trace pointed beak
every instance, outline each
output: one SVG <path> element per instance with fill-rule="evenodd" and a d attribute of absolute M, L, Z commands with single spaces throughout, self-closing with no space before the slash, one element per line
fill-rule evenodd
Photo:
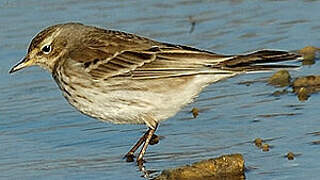
<path fill-rule="evenodd" d="M 10 74 L 15 72 L 26 67 L 32 66 L 33 64 L 32 60 L 29 59 L 28 56 L 26 57 L 20 62 L 13 67 L 11 69 L 9 72 Z"/>

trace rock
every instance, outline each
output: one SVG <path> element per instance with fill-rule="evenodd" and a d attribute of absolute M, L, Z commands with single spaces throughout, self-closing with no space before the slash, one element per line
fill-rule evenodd
<path fill-rule="evenodd" d="M 305 65 L 311 65 L 315 63 L 316 53 L 320 51 L 320 49 L 316 47 L 311 46 L 307 46 L 303 48 L 302 49 L 297 51 L 298 53 L 303 55 L 303 60 L 302 64 Z"/>
<path fill-rule="evenodd" d="M 262 144 L 261 148 L 262 150 L 262 151 L 266 152 L 270 150 L 270 148 L 269 144 Z"/>
<path fill-rule="evenodd" d="M 199 109 L 197 108 L 193 108 L 191 111 L 193 115 L 194 119 L 195 118 L 199 115 Z"/>
<path fill-rule="evenodd" d="M 282 87 L 287 86 L 290 84 L 291 77 L 288 71 L 286 70 L 280 70 L 278 71 L 269 78 L 268 83 L 271 85 L 278 86 Z"/>
<path fill-rule="evenodd" d="M 310 95 L 310 92 L 308 92 L 307 88 L 303 87 L 302 88 L 301 87 L 297 93 L 296 93 L 298 98 L 300 101 L 304 101 L 308 100 L 309 96 L 310 97 L 309 93 Z"/>
<path fill-rule="evenodd" d="M 297 88 L 303 87 L 318 86 L 320 87 L 320 76 L 318 75 L 308 75 L 310 76 L 305 76 L 296 78 L 293 82 L 292 87 L 293 85 L 294 91 Z"/>
<path fill-rule="evenodd" d="M 263 140 L 260 138 L 256 138 L 254 141 L 255 145 L 260 148 L 262 145 Z"/>
<path fill-rule="evenodd" d="M 296 155 L 292 152 L 288 152 L 286 156 L 288 159 L 289 160 L 293 160 L 295 156 Z"/>
<path fill-rule="evenodd" d="M 300 101 L 304 101 L 308 99 L 310 95 L 311 94 L 320 91 L 320 76 L 318 75 L 308 75 L 310 76 L 305 76 L 296 78 L 293 82 L 292 85 L 294 93 L 296 93 Z"/>
<path fill-rule="evenodd" d="M 208 180 L 229 179 L 245 179 L 244 172 L 245 168 L 244 164 L 244 160 L 241 154 L 234 154 L 230 155 L 224 155 L 217 158 L 205 160 L 188 165 L 172 169 L 165 170 L 157 177 L 153 179 L 155 180 Z"/>

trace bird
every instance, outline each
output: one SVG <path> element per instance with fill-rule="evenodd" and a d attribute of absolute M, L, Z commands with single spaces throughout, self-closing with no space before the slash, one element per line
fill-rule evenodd
<path fill-rule="evenodd" d="M 301 55 L 294 52 L 280 50 L 264 49 L 243 54 L 230 55 L 220 54 L 205 50 L 183 45 L 161 42 L 135 34 L 114 30 L 106 29 L 74 22 L 69 22 L 50 26 L 41 31 L 32 39 L 25 57 L 18 63 L 12 67 L 9 73 L 15 72 L 24 68 L 35 65 L 45 69 L 50 73 L 67 101 L 76 109 L 82 113 L 99 120 L 116 124 L 145 124 L 148 129 L 145 133 L 125 156 L 130 163 L 135 158 L 134 154 L 142 145 L 142 147 L 135 161 L 140 165 L 144 163 L 144 156 L 148 146 L 152 142 L 159 123 L 173 116 L 188 104 L 192 102 L 206 86 L 221 80 L 249 72 L 269 71 L 273 69 L 299 67 L 295 65 L 280 64 L 284 61 L 302 59 Z"/>

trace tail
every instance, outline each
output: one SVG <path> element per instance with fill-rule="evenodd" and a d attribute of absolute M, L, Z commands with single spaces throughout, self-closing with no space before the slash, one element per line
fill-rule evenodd
<path fill-rule="evenodd" d="M 233 71 L 266 71 L 274 69 L 285 68 L 297 68 L 301 66 L 297 65 L 294 65 L 282 64 L 278 62 L 297 60 L 301 60 L 303 57 L 299 54 L 292 52 L 277 50 L 259 50 L 261 51 L 257 51 L 247 54 L 240 55 L 230 56 L 230 59 L 223 61 L 218 64 L 219 68 L 228 70 L 229 69 Z"/>

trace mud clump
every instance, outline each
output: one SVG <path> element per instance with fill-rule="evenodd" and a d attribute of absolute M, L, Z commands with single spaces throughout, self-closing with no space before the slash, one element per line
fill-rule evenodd
<path fill-rule="evenodd" d="M 199 109 L 198 108 L 194 108 L 191 110 L 191 114 L 192 113 L 194 118 L 196 118 L 199 114 Z"/>
<path fill-rule="evenodd" d="M 244 160 L 241 154 L 233 154 L 231 155 L 224 155 L 217 158 L 200 161 L 192 164 L 193 165 L 188 165 L 172 169 L 165 170 L 157 177 L 153 180 L 196 180 L 194 179 L 201 180 L 207 180 L 230 179 L 245 179 L 244 172 L 245 168 L 244 164 Z"/>
<path fill-rule="evenodd" d="M 288 71 L 286 70 L 279 70 L 268 79 L 268 83 L 271 85 L 282 87 L 287 86 L 290 84 L 291 78 L 291 77 Z"/>
<path fill-rule="evenodd" d="M 292 82 L 291 81 L 291 77 L 288 71 L 286 70 L 280 70 L 271 76 L 268 80 L 268 84 L 278 87 L 292 87 L 292 92 L 295 93 L 300 101 L 307 101 L 311 94 L 316 93 L 320 91 L 320 75 L 313 75 L 298 77 Z M 272 95 L 274 96 L 278 96 L 290 93 L 287 89 L 282 89 L 284 90 L 279 90 L 274 92 Z"/>
<path fill-rule="evenodd" d="M 254 141 L 255 145 L 260 148 L 262 146 L 263 140 L 260 138 L 256 138 Z"/>
<path fill-rule="evenodd" d="M 309 76 L 305 76 L 296 78 L 293 82 L 292 84 L 293 92 L 296 93 L 300 101 L 304 101 L 308 99 L 311 94 L 315 93 L 320 91 L 320 76 L 318 75 L 311 75 Z"/>
<path fill-rule="evenodd" d="M 257 147 L 262 150 L 262 151 L 267 152 L 270 150 L 270 145 L 266 143 L 262 143 L 264 142 L 264 140 L 260 138 L 256 138 L 253 142 L 255 145 Z"/>
<path fill-rule="evenodd" d="M 261 149 L 262 151 L 267 152 L 270 150 L 270 145 L 268 144 L 262 144 Z"/>
<path fill-rule="evenodd" d="M 301 87 L 297 93 L 296 91 L 297 96 L 300 102 L 301 101 L 305 101 L 309 99 L 307 98 L 309 98 L 311 93 L 309 92 L 308 92 L 307 88 L 303 87 L 302 88 Z"/>
<path fill-rule="evenodd" d="M 305 65 L 311 65 L 315 63 L 315 61 L 317 53 L 318 52 L 320 51 L 320 48 L 319 48 L 312 46 L 307 46 L 303 48 L 302 49 L 297 51 L 299 54 L 303 55 L 303 59 L 302 64 Z"/>
<path fill-rule="evenodd" d="M 286 156 L 288 160 L 294 160 L 295 156 L 296 155 L 292 152 L 288 152 Z"/>
<path fill-rule="evenodd" d="M 294 80 L 293 85 L 294 88 L 304 87 L 311 86 L 319 86 L 320 88 L 320 76 L 318 75 L 319 76 L 313 75 L 308 76 L 298 77 L 298 78 Z"/>

